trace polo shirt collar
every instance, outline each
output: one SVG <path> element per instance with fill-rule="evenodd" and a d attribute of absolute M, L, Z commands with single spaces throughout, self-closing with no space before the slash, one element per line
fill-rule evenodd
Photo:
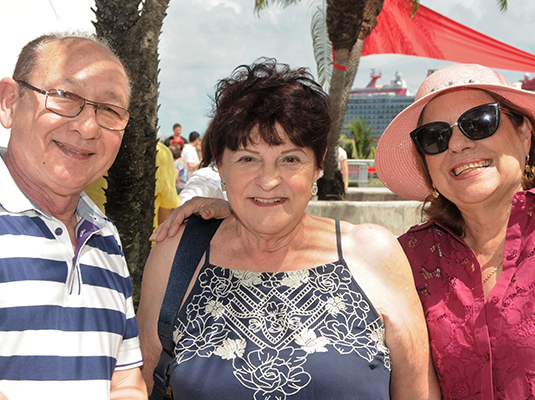
<path fill-rule="evenodd" d="M 31 210 L 40 211 L 39 207 L 32 202 L 20 189 L 15 182 L 5 164 L 4 160 L 0 156 L 0 206 L 4 208 L 7 211 L 13 213 L 20 213 Z"/>
<path fill-rule="evenodd" d="M 22 213 L 30 211 L 35 211 L 49 218 L 53 218 L 50 214 L 42 210 L 22 192 L 13 179 L 2 157 L 0 157 L 0 206 L 10 213 Z M 105 225 L 108 219 L 89 198 L 83 191 L 78 201 L 76 212 L 79 217 L 89 221 L 95 225 L 100 229 Z"/>

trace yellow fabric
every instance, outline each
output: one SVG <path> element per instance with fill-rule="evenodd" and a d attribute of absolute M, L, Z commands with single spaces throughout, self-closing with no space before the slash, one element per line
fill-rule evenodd
<path fill-rule="evenodd" d="M 156 196 L 155 201 L 155 211 L 154 228 L 158 227 L 158 220 L 157 218 L 159 207 L 170 209 L 176 208 L 179 204 L 178 196 L 175 183 L 175 175 L 174 160 L 172 152 L 166 145 L 159 141 L 157 143 L 156 166 L 156 185 L 155 192 Z"/>
<path fill-rule="evenodd" d="M 94 182 L 88 185 L 84 191 L 91 199 L 104 214 L 105 210 L 106 196 L 105 191 L 108 187 L 108 183 L 105 177 L 107 174 L 105 176 L 101 177 Z"/>
<path fill-rule="evenodd" d="M 155 215 L 153 223 L 154 230 L 158 225 L 158 220 L 157 216 L 160 207 L 171 209 L 176 208 L 179 204 L 175 183 L 175 172 L 173 155 L 170 149 L 161 142 L 158 141 L 157 145 L 156 162 L 156 166 L 155 207 Z M 108 183 L 104 176 L 95 181 L 85 189 L 86 194 L 94 201 L 101 211 L 105 213 L 105 208 L 106 196 L 104 190 L 108 188 Z"/>

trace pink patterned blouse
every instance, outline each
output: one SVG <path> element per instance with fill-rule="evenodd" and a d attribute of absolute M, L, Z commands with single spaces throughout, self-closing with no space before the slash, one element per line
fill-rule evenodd
<path fill-rule="evenodd" d="M 535 257 L 535 217 L 535 190 L 517 193 L 514 199 L 507 232 L 502 275 L 485 301 L 481 270 L 474 253 L 463 240 L 433 221 L 412 228 L 399 239 L 412 266 L 415 282 L 423 307 L 428 325 L 432 355 L 444 399 L 518 400 L 535 398 Z"/>

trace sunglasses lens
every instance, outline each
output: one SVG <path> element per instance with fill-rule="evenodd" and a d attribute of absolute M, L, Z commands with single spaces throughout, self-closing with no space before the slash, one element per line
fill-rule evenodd
<path fill-rule="evenodd" d="M 474 108 L 468 111 L 459 118 L 459 127 L 467 137 L 473 140 L 480 140 L 492 136 L 497 130 L 499 125 L 498 108 L 493 105 L 485 105 Z"/>
<path fill-rule="evenodd" d="M 500 122 L 500 113 L 498 103 L 477 106 L 471 109 L 466 112 L 458 119 L 457 124 L 462 133 L 468 138 L 472 140 L 479 140 L 487 138 L 493 135 L 498 129 Z M 433 122 L 422 126 L 410 133 L 411 137 L 422 153 L 429 155 L 435 155 L 443 152 L 447 149 L 452 133 L 452 128 L 455 124 L 450 126 L 447 122 Z"/>
<path fill-rule="evenodd" d="M 415 130 L 411 135 L 413 139 L 417 144 L 418 146 L 425 154 L 432 155 L 438 154 L 443 152 L 448 148 L 448 144 L 452 131 L 448 123 L 442 122 L 433 122 L 422 126 Z"/>

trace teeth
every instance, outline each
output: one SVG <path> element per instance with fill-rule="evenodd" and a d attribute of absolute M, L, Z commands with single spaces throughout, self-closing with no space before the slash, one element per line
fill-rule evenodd
<path fill-rule="evenodd" d="M 455 175 L 455 176 L 459 176 L 461 174 L 465 172 L 476 168 L 480 168 L 487 167 L 491 164 L 489 160 L 479 162 L 475 163 L 470 163 L 454 169 L 453 171 Z"/>
<path fill-rule="evenodd" d="M 57 145 L 67 149 L 72 152 L 76 154 L 83 155 L 90 155 L 90 153 L 82 153 L 75 150 L 67 146 L 66 146 L 59 142 L 55 141 L 55 142 Z"/>
<path fill-rule="evenodd" d="M 273 199 L 267 199 L 257 198 L 253 198 L 255 201 L 263 203 L 278 203 L 283 201 L 283 198 Z"/>

